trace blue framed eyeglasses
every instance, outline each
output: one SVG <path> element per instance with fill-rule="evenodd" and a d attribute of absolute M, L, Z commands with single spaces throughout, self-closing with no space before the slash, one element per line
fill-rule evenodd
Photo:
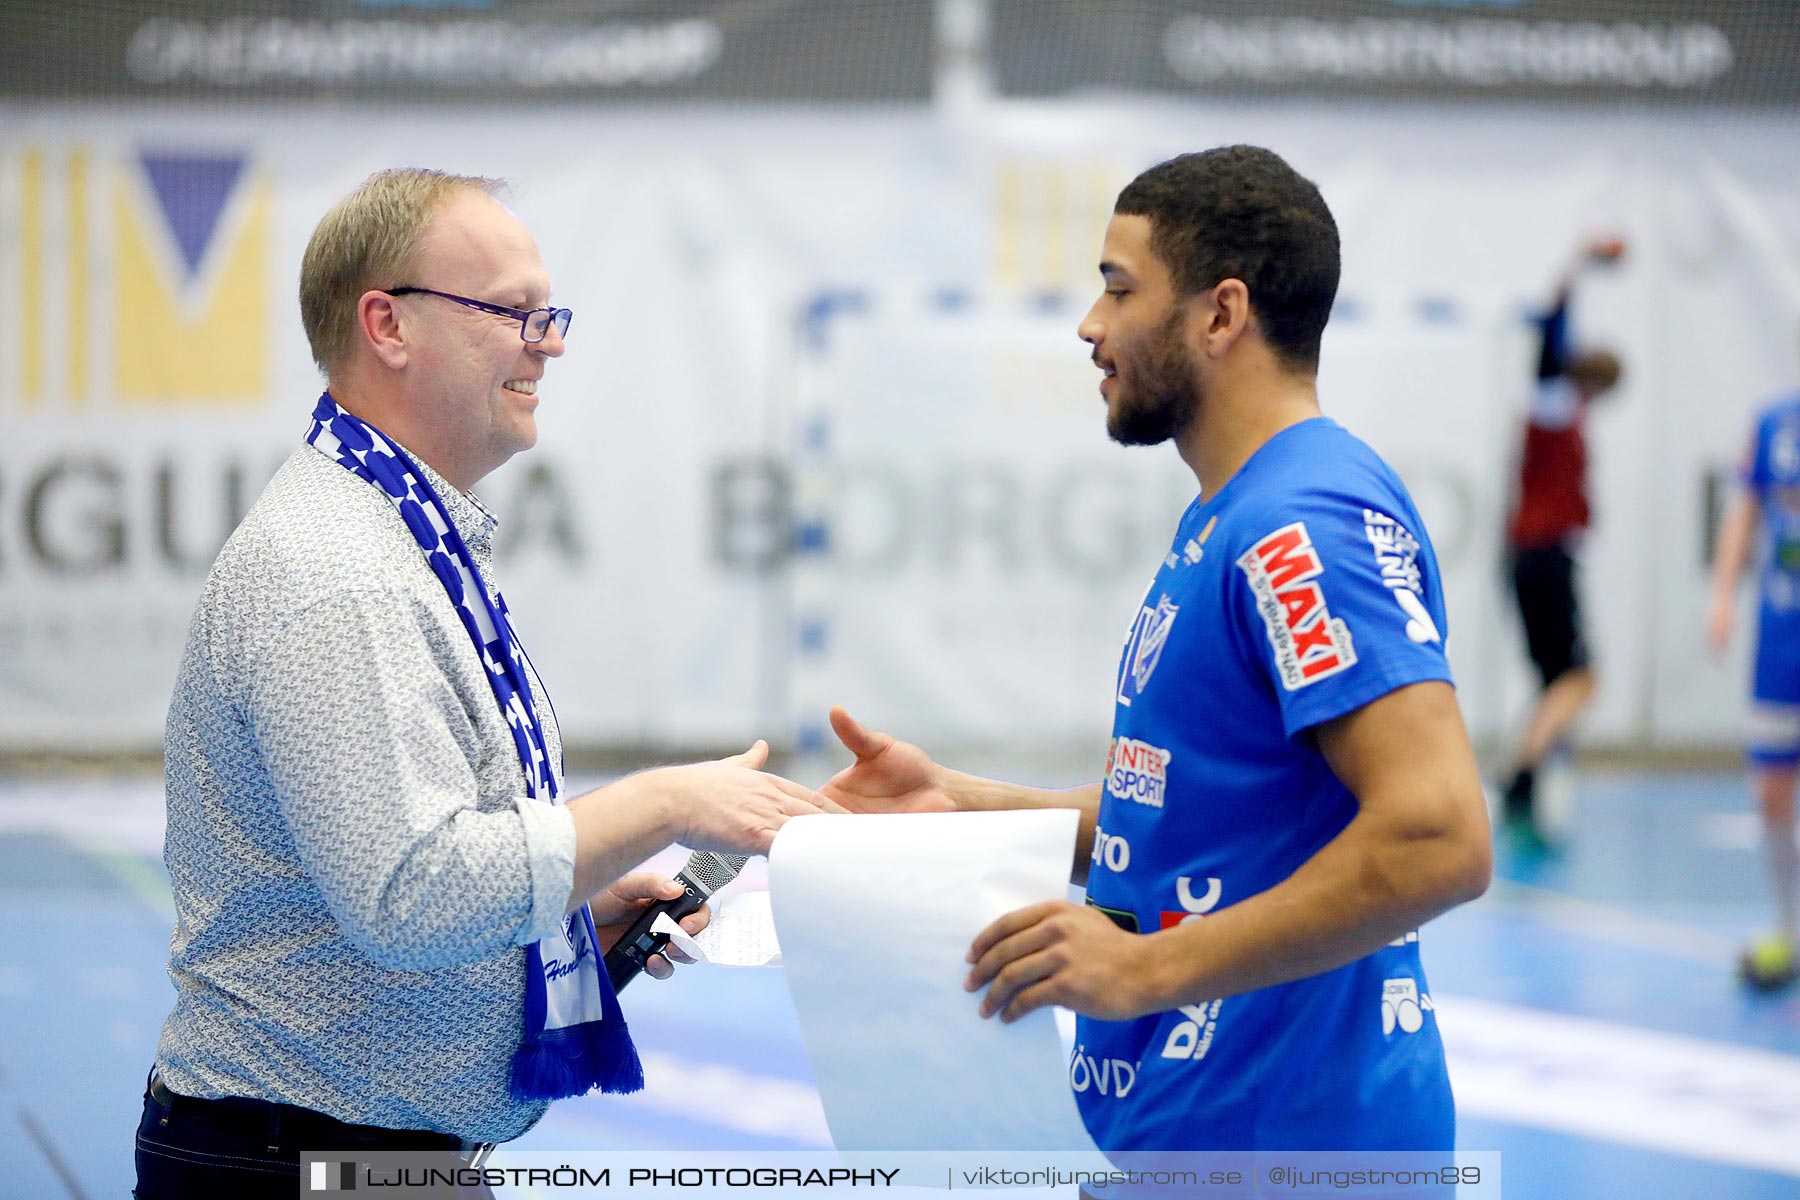
<path fill-rule="evenodd" d="M 383 290 L 390 296 L 421 294 L 439 297 L 473 309 L 518 320 L 520 324 L 520 335 L 523 342 L 535 344 L 543 341 L 553 325 L 560 337 L 566 337 L 572 318 L 572 310 L 565 308 L 545 308 L 522 310 L 422 287 L 402 286 Z"/>

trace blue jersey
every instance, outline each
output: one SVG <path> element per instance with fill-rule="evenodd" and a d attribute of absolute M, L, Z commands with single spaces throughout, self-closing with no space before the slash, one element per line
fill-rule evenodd
<path fill-rule="evenodd" d="M 1759 586 L 1759 615 L 1754 694 L 1759 701 L 1784 706 L 1800 704 L 1800 393 L 1770 404 L 1761 414 L 1742 474 L 1744 484 L 1760 505 L 1762 519 L 1758 534 Z M 1751 748 L 1759 757 L 1790 759 L 1800 753 L 1800 743 L 1791 731 L 1771 739 L 1762 739 Z M 1791 713 L 1780 723 L 1792 726 Z"/>
<path fill-rule="evenodd" d="M 1118 676 L 1115 718 L 1089 878 L 1088 899 L 1126 927 L 1149 933 L 1215 912 L 1278 885 L 1339 833 L 1358 811 L 1355 802 L 1305 732 L 1415 681 L 1449 680 L 1440 575 L 1420 518 L 1400 481 L 1369 447 L 1332 421 L 1320 417 L 1286 429 L 1267 442 L 1217 494 L 1191 504 L 1127 638 Z M 1451 1093 L 1415 933 L 1340 969 L 1270 988 L 1122 1022 L 1080 1019 L 1070 1081 L 1089 1128 L 1102 1150 L 1322 1150 L 1451 1149 L 1455 1138 Z"/>
<path fill-rule="evenodd" d="M 1761 573 L 1759 588 L 1763 618 L 1787 623 L 1787 628 L 1800 628 L 1800 394 L 1770 404 L 1759 417 L 1755 438 L 1743 470 L 1743 481 L 1761 507 L 1760 552 Z"/>

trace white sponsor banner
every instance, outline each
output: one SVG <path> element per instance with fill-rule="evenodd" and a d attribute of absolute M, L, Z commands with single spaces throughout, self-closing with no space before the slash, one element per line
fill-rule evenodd
<path fill-rule="evenodd" d="M 879 181 L 898 172 L 893 138 L 864 146 L 867 125 L 841 123 L 808 139 L 825 160 L 790 180 L 728 121 L 706 135 L 684 121 L 651 121 L 601 146 L 590 121 L 581 154 L 565 152 L 572 126 L 485 114 L 419 120 L 385 131 L 330 117 L 267 113 L 265 119 L 45 116 L 8 122 L 0 146 L 0 290 L 9 319 L 0 336 L 0 749 L 88 752 L 155 747 L 189 620 L 209 563 L 238 518 L 301 438 L 322 383 L 310 361 L 295 302 L 300 255 L 318 217 L 370 171 L 407 162 L 512 179 L 511 202 L 537 236 L 559 302 L 576 312 L 565 359 L 551 363 L 540 394 L 540 443 L 476 488 L 500 516 L 499 573 L 524 641 L 545 677 L 571 744 L 721 744 L 779 735 L 771 702 L 780 673 L 767 623 L 772 576 L 745 569 L 730 551 L 733 471 L 767 476 L 796 279 L 818 273 L 846 239 L 823 222 L 815 247 L 797 234 L 793 195 L 815 188 L 856 195 L 859 211 L 884 218 Z M 875 239 L 861 253 L 894 254 Z"/>
<path fill-rule="evenodd" d="M 1103 747 L 1123 636 L 1194 484 L 1171 450 L 1112 447 L 1075 325 L 1095 290 L 1094 259 L 1115 190 L 1143 165 L 1202 144 L 1246 140 L 1274 146 L 1321 183 L 1342 227 L 1346 273 L 1319 380 L 1326 409 L 1388 457 L 1413 490 L 1446 574 L 1449 652 L 1477 735 L 1516 729 L 1531 687 L 1499 567 L 1515 435 L 1531 361 L 1523 308 L 1543 298 L 1577 238 L 1600 226 L 1628 237 L 1625 264 L 1583 286 L 1578 327 L 1621 350 L 1628 375 L 1616 401 L 1591 420 L 1595 527 L 1586 555 L 1587 624 L 1603 680 L 1590 737 L 1729 741 L 1741 714 L 1743 639 L 1725 664 L 1701 650 L 1705 481 L 1735 460 L 1754 404 L 1794 378 L 1800 259 L 1786 214 L 1800 204 L 1800 135 L 1781 122 L 1684 114 L 1649 130 L 1597 113 L 1547 126 L 1527 113 L 1380 113 L 1313 109 L 1093 102 L 994 106 L 958 123 L 923 114 L 795 110 L 705 114 L 419 110 L 379 123 L 355 112 L 0 108 L 0 501 L 0 751 L 153 748 L 190 611 L 223 534 L 300 436 L 319 385 L 299 328 L 294 286 L 304 239 L 327 206 L 373 169 L 408 162 L 508 177 L 575 326 L 542 391 L 541 443 L 478 488 L 502 515 L 500 578 L 572 744 L 719 744 L 816 732 L 831 701 L 908 736 Z M 1629 133 L 1642 152 L 1628 163 L 1594 153 Z"/>

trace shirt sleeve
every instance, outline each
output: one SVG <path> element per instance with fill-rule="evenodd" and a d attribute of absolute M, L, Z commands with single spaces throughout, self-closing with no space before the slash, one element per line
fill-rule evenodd
<path fill-rule="evenodd" d="M 1400 687 L 1428 680 L 1452 681 L 1444 646 L 1445 617 L 1435 559 L 1427 545 L 1393 513 L 1398 505 L 1335 494 L 1292 497 L 1262 520 L 1263 530 L 1238 557 L 1228 585 L 1232 621 L 1250 655 L 1269 675 L 1288 736 L 1348 713 Z"/>
<path fill-rule="evenodd" d="M 438 668 L 422 622 L 410 598 L 371 590 L 330 596 L 291 618 L 249 656 L 248 716 L 300 861 L 348 938 L 374 960 L 393 969 L 430 969 L 485 959 L 540 938 L 559 924 L 573 883 L 574 827 L 568 810 L 522 797 L 503 809 L 482 811 L 474 765 L 481 758 L 480 732 L 451 683 Z"/>
<path fill-rule="evenodd" d="M 1539 382 L 1561 377 L 1566 369 L 1570 355 L 1569 340 L 1569 293 L 1565 290 L 1558 295 L 1552 307 L 1535 318 L 1539 333 L 1539 354 L 1536 374 Z"/>

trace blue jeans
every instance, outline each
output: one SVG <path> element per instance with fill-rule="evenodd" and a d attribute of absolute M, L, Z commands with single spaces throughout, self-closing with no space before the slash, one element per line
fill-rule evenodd
<path fill-rule="evenodd" d="M 143 1115 L 136 1136 L 137 1200 L 204 1200 L 209 1197 L 230 1197 L 234 1200 L 291 1200 L 302 1195 L 300 1161 L 301 1151 L 455 1151 L 459 1140 L 442 1134 L 346 1124 L 306 1108 L 243 1098 L 197 1099 L 171 1092 L 157 1080 L 146 1089 Z M 484 1186 L 456 1190 L 461 1200 L 492 1200 L 492 1190 Z"/>

